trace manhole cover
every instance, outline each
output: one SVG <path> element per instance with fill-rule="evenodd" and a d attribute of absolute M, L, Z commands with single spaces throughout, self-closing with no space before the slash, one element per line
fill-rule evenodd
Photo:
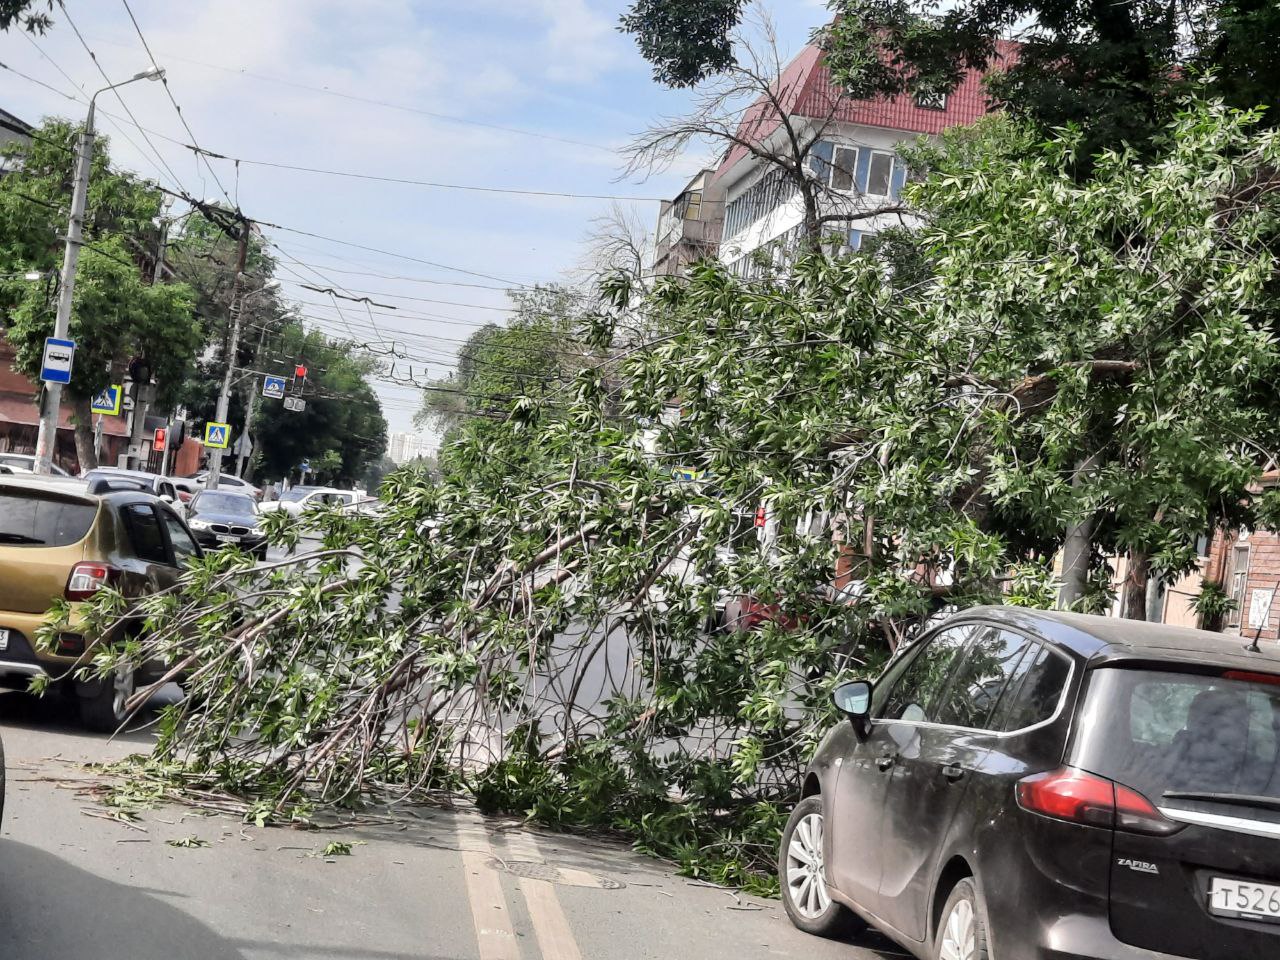
<path fill-rule="evenodd" d="M 565 867 L 557 867 L 550 864 L 526 861 L 510 860 L 505 861 L 495 858 L 488 861 L 488 866 L 492 869 L 507 873 L 520 878 L 538 880 L 564 885 L 609 890 L 616 890 L 624 888 L 624 883 L 584 871 Z"/>

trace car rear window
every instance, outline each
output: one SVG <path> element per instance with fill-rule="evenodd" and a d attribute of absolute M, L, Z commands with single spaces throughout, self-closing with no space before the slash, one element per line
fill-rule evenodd
<path fill-rule="evenodd" d="M 1168 794 L 1211 794 L 1280 799 L 1280 678 L 1239 672 L 1211 675 L 1134 669 L 1100 668 L 1091 675 L 1078 735 L 1072 751 L 1074 765 L 1132 787 L 1158 803 Z"/>
<path fill-rule="evenodd" d="M 60 547 L 76 543 L 83 539 L 90 530 L 98 509 L 97 504 L 64 501 L 42 497 L 38 495 L 6 492 L 0 494 L 0 546 Z"/>

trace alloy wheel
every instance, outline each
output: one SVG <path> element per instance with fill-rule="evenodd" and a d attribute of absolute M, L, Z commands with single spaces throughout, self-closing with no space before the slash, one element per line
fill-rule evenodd
<path fill-rule="evenodd" d="M 785 873 L 789 897 L 793 906 L 800 915 L 809 920 L 817 919 L 826 912 L 832 901 L 826 887 L 825 866 L 823 855 L 823 818 L 821 813 L 810 813 L 801 819 L 796 825 L 787 848 Z"/>
<path fill-rule="evenodd" d="M 938 955 L 940 960 L 974 960 L 977 954 L 977 938 L 975 916 L 973 906 L 969 899 L 959 899 L 955 903 L 945 921 Z"/>
<path fill-rule="evenodd" d="M 133 695 L 135 691 L 135 672 L 126 665 L 121 665 L 115 671 L 112 678 L 113 691 L 112 704 L 113 713 L 118 722 L 123 722 L 127 713 L 127 702 Z"/>

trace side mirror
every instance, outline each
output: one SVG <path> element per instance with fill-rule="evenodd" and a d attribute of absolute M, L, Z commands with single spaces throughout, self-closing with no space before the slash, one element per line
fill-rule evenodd
<path fill-rule="evenodd" d="M 832 696 L 834 704 L 852 723 L 859 739 L 865 739 L 869 727 L 872 691 L 872 683 L 865 681 L 851 681 L 840 684 L 833 692 Z"/>
<path fill-rule="evenodd" d="M 166 493 L 159 498 L 164 502 L 171 505 L 175 504 L 175 499 L 171 496 Z"/>

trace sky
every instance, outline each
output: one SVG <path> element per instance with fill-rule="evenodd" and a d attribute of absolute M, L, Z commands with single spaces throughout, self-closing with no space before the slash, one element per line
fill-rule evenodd
<path fill-rule="evenodd" d="M 264 228 L 281 263 L 277 278 L 308 321 L 336 337 L 393 349 L 399 356 L 375 383 L 391 432 L 411 432 L 422 392 L 400 381 L 446 376 L 467 336 L 486 322 L 503 322 L 510 304 L 504 288 L 560 280 L 580 263 L 592 219 L 607 213 L 612 200 L 494 193 L 323 175 L 262 165 L 281 164 L 462 186 L 616 196 L 646 224 L 656 224 L 659 198 L 672 196 L 698 168 L 698 155 L 642 182 L 622 178 L 621 147 L 653 121 L 687 111 L 690 94 L 659 87 L 630 39 L 615 28 L 625 0 L 263 0 L 127 0 L 147 43 L 166 76 L 181 118 L 159 83 L 138 82 L 99 98 L 99 126 L 118 165 L 195 197 L 238 203 L 248 218 L 290 229 Z M 0 107 L 33 124 L 50 115 L 82 119 L 90 92 L 152 66 L 123 0 L 67 0 L 46 37 L 33 39 L 18 31 L 0 34 L 0 61 L 53 89 L 0 69 Z M 827 15 L 820 0 L 773 0 L 767 6 L 785 50 L 795 53 Z M 339 300 L 300 287 L 302 282 L 376 300 L 378 308 Z M 187 148 L 193 136 L 198 146 L 231 159 L 201 159 Z"/>

